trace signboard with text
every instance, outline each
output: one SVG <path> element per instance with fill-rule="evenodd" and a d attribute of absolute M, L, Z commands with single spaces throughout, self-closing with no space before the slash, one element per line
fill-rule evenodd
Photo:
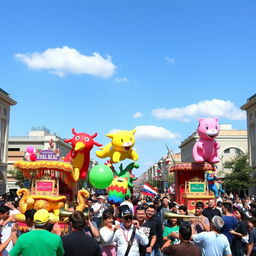
<path fill-rule="evenodd" d="M 205 191 L 206 187 L 204 182 L 189 182 L 189 193 L 205 193 Z"/>
<path fill-rule="evenodd" d="M 42 150 L 42 152 L 41 150 L 37 156 L 37 160 L 42 161 L 58 161 L 60 157 L 55 154 L 52 150 Z"/>

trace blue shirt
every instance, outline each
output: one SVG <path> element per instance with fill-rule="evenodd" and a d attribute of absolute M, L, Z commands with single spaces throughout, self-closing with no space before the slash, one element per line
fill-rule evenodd
<path fill-rule="evenodd" d="M 200 247 L 202 248 L 202 255 L 205 256 L 220 256 L 231 255 L 231 251 L 229 243 L 227 238 L 225 235 L 216 233 L 214 232 L 201 232 L 201 233 L 193 235 L 192 238 L 195 243 Z"/>
<path fill-rule="evenodd" d="M 233 235 L 229 232 L 232 228 L 233 230 L 237 227 L 238 223 L 237 219 L 235 217 L 231 216 L 222 216 L 222 217 L 224 221 L 224 225 L 221 231 L 221 233 L 225 235 L 228 239 L 228 240 L 230 243 L 230 245 L 234 237 L 234 235 Z"/>

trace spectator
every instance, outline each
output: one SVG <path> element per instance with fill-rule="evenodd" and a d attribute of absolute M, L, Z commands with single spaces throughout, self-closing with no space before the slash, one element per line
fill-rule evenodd
<path fill-rule="evenodd" d="M 25 215 L 25 222 L 29 229 L 27 230 L 30 231 L 34 229 L 34 223 L 33 218 L 34 220 L 34 215 L 36 212 L 36 210 L 34 209 L 28 209 L 30 210 L 26 210 Z"/>
<path fill-rule="evenodd" d="M 105 197 L 103 195 L 99 195 L 98 197 L 98 201 L 94 204 L 93 203 L 92 208 L 94 212 L 94 220 L 98 228 L 100 228 L 102 220 L 102 215 L 104 210 L 108 208 L 108 206 L 105 201 Z"/>
<path fill-rule="evenodd" d="M 167 224 L 168 225 L 164 227 L 163 236 L 163 241 L 165 242 L 170 239 L 172 244 L 176 244 L 180 242 L 179 237 L 179 227 L 177 223 L 178 222 L 177 218 L 169 218 Z"/>
<path fill-rule="evenodd" d="M 96 240 L 90 237 L 83 232 L 83 231 L 85 227 L 85 217 L 83 213 L 79 211 L 75 211 L 70 215 L 69 220 L 72 226 L 72 230 L 71 234 L 63 236 L 62 239 L 65 252 L 64 256 L 79 256 L 84 255 L 97 256 L 101 256 L 101 250 Z"/>
<path fill-rule="evenodd" d="M 204 204 L 201 202 L 197 202 L 195 206 L 195 216 L 197 217 L 194 221 L 192 218 L 192 226 L 193 226 L 196 233 L 200 233 L 204 231 L 210 231 L 210 224 L 208 218 L 202 215 L 203 210 L 204 208 Z"/>
<path fill-rule="evenodd" d="M 2 223 L 1 236 L 1 244 L 8 240 L 12 233 L 12 228 L 14 224 L 12 221 L 11 223 L 12 217 L 9 216 L 10 208 L 2 204 L 1 206 L 0 204 L 0 219 Z M 14 242 L 10 241 L 7 246 L 2 252 L 2 256 L 7 256 L 13 247 L 13 243 Z"/>
<path fill-rule="evenodd" d="M 224 215 L 222 218 L 223 218 L 224 224 L 223 229 L 222 227 L 221 233 L 225 235 L 227 237 L 231 247 L 232 243 L 232 241 L 234 237 L 234 236 L 231 232 L 230 234 L 230 230 L 234 230 L 237 226 L 238 222 L 236 218 L 233 216 L 232 211 L 233 211 L 232 204 L 229 202 L 224 202 L 222 207 L 222 211 Z"/>
<path fill-rule="evenodd" d="M 62 243 L 60 236 L 54 234 L 46 230 L 50 219 L 49 211 L 42 209 L 37 211 L 34 215 L 35 230 L 33 230 L 24 234 L 19 237 L 14 247 L 10 252 L 10 256 L 20 256 L 18 255 L 27 256 L 31 255 L 36 256 L 42 256 L 40 255 L 49 256 L 60 256 L 64 255 L 64 251 Z"/>
<path fill-rule="evenodd" d="M 146 210 L 146 219 L 154 224 L 154 226 L 156 233 L 156 242 L 153 248 L 153 255 L 155 256 L 159 256 L 160 254 L 160 249 L 162 245 L 162 238 L 163 232 L 162 225 L 160 217 L 156 215 L 156 211 L 154 207 L 155 206 L 149 205 Z"/>
<path fill-rule="evenodd" d="M 215 198 L 213 199 L 209 199 L 208 202 L 208 207 L 203 210 L 202 214 L 206 217 L 208 218 L 209 222 L 211 222 L 211 221 L 214 215 L 215 217 L 216 215 L 221 217 L 221 213 L 216 207 L 216 200 Z"/>
<path fill-rule="evenodd" d="M 209 232 L 203 232 L 199 234 L 193 234 L 192 237 L 193 241 L 202 247 L 202 255 L 211 256 L 232 256 L 230 246 L 228 240 L 226 236 L 220 233 L 221 230 L 224 225 L 224 223 L 223 219 L 219 216 L 214 216 L 212 219 L 210 226 L 211 226 L 211 231 Z M 191 232 L 194 233 L 194 230 Z"/>
<path fill-rule="evenodd" d="M 144 233 L 140 228 L 138 221 L 132 221 L 133 217 L 132 212 L 131 210 L 126 208 L 122 211 L 121 216 L 122 223 L 120 228 L 116 230 L 113 240 L 117 245 L 117 255 L 120 256 L 124 256 L 128 247 L 130 241 L 131 245 L 128 255 L 131 256 L 139 256 L 139 245 L 140 243 L 143 247 L 147 245 L 149 241 L 147 237 Z M 133 232 L 134 234 L 134 238 L 132 242 L 131 240 L 132 236 L 133 238 Z"/>
<path fill-rule="evenodd" d="M 145 234 L 148 238 L 149 239 L 149 243 L 145 246 L 140 245 L 140 256 L 150 255 L 152 253 L 154 245 L 155 245 L 156 241 L 156 232 L 154 222 L 151 221 L 146 219 L 146 216 L 145 209 L 141 207 L 138 207 L 136 213 L 136 220 L 138 221 L 141 228 Z"/>
<path fill-rule="evenodd" d="M 168 211 L 169 209 L 169 204 L 170 202 L 168 198 L 167 197 L 163 197 L 162 200 L 161 210 L 159 212 L 158 216 L 160 217 L 162 225 L 167 223 L 167 220 L 164 219 L 164 215 L 165 211 Z"/>
<path fill-rule="evenodd" d="M 103 213 L 103 226 L 100 230 L 100 234 L 102 250 L 102 256 L 115 256 L 116 254 L 116 245 L 113 241 L 114 234 L 115 232 L 119 227 L 119 225 L 116 226 L 112 224 L 114 220 L 112 212 L 105 210 Z"/>
<path fill-rule="evenodd" d="M 231 248 L 232 250 L 233 256 L 242 256 L 245 254 L 246 248 L 246 242 L 245 244 L 242 240 L 242 238 L 244 238 L 248 235 L 247 220 L 247 216 L 242 209 L 235 209 L 234 214 L 238 221 L 238 224 L 235 230 L 231 229 L 230 232 L 234 237 Z"/>
<path fill-rule="evenodd" d="M 256 219 L 254 216 L 253 218 L 248 221 L 252 224 L 252 229 L 249 233 L 249 241 L 247 249 L 247 254 L 245 255 L 250 256 L 256 256 Z"/>
<path fill-rule="evenodd" d="M 181 240 L 180 244 L 171 244 L 171 241 L 168 239 L 162 248 L 162 252 L 166 255 L 177 256 L 201 256 L 201 251 L 199 247 L 195 245 L 194 245 L 190 242 L 192 231 L 191 232 L 191 227 L 188 225 L 181 225 L 179 229 L 180 239 Z"/>

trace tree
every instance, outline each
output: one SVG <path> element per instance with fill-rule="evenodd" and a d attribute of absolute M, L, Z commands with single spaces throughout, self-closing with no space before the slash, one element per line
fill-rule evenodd
<path fill-rule="evenodd" d="M 240 194 L 242 191 L 245 195 L 246 190 L 247 190 L 251 187 L 256 185 L 256 180 L 253 176 L 252 174 L 253 168 L 249 166 L 248 155 L 242 154 L 240 154 L 233 159 L 229 162 L 225 163 L 225 168 L 229 168 L 231 169 L 231 173 L 230 174 L 226 174 L 224 182 L 225 190 L 236 192 Z"/>
<path fill-rule="evenodd" d="M 9 175 L 15 179 L 17 180 L 16 185 L 18 185 L 20 188 L 25 187 L 25 179 L 22 172 L 18 169 L 14 168 L 14 169 L 8 171 Z"/>

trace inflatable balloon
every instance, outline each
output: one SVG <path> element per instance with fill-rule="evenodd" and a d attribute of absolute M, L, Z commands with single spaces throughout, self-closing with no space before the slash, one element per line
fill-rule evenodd
<path fill-rule="evenodd" d="M 35 153 L 34 152 L 34 148 L 31 146 L 27 146 L 26 151 L 27 152 L 31 154 Z"/>
<path fill-rule="evenodd" d="M 111 183 L 114 177 L 112 169 L 109 166 L 102 164 L 101 165 L 97 165 L 92 168 L 89 173 L 89 181 L 91 185 L 95 188 L 100 189 L 104 189 L 108 187 Z"/>
<path fill-rule="evenodd" d="M 217 118 L 203 118 L 199 119 L 199 125 L 197 129 L 197 132 L 200 138 L 195 144 L 193 148 L 193 157 L 195 161 L 195 162 L 199 163 L 206 162 L 204 161 L 211 163 L 218 163 L 219 161 L 217 150 L 218 150 L 220 146 L 219 143 L 214 139 L 218 136 L 220 129 L 219 124 Z"/>
<path fill-rule="evenodd" d="M 108 202 L 111 204 L 119 205 L 120 203 L 124 201 L 126 193 L 127 193 L 128 185 L 127 179 L 116 176 L 111 184 L 108 189 Z"/>
<path fill-rule="evenodd" d="M 119 168 L 119 172 L 114 169 L 114 171 L 115 175 L 119 177 L 124 178 L 127 180 L 128 184 L 126 195 L 132 196 L 131 195 L 131 190 L 129 189 L 132 189 L 134 185 L 133 184 L 133 180 L 134 182 L 137 178 L 132 174 L 133 167 L 134 168 L 138 169 L 139 168 L 139 164 L 135 163 L 131 163 L 125 168 L 124 169 L 122 163 Z"/>
<path fill-rule="evenodd" d="M 72 139 L 68 139 L 64 141 L 67 143 L 71 142 L 72 149 L 71 150 L 64 158 L 64 162 L 72 162 L 73 167 L 74 169 L 78 169 L 80 173 L 80 179 L 85 179 L 87 174 L 90 161 L 90 152 L 95 144 L 97 146 L 99 147 L 103 145 L 98 143 L 93 140 L 97 135 L 97 133 L 90 135 L 86 133 L 77 133 L 73 127 L 72 132 L 74 135 Z"/>
<path fill-rule="evenodd" d="M 138 159 L 138 154 L 132 149 L 135 143 L 135 139 L 134 135 L 136 131 L 134 130 L 130 130 L 132 131 L 118 131 L 117 133 L 111 134 L 107 134 L 106 136 L 112 139 L 111 143 L 108 144 L 99 151 L 96 151 L 96 155 L 100 158 L 105 158 L 110 157 L 111 161 L 111 163 L 117 163 L 128 158 L 134 160 L 132 161 L 137 161 Z"/>

